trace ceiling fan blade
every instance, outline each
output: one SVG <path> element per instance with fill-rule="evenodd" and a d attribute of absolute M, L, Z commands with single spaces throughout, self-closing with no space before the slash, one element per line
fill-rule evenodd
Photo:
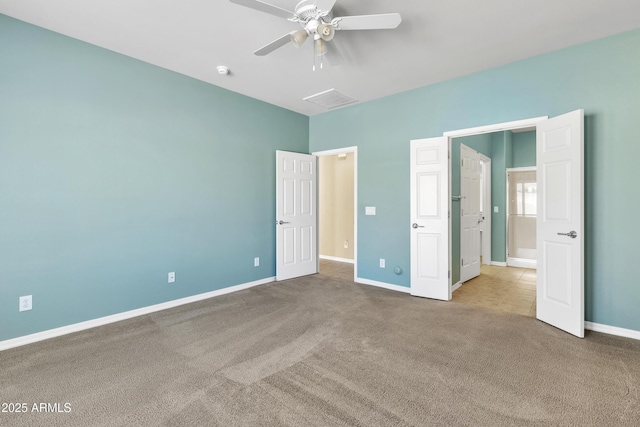
<path fill-rule="evenodd" d="M 364 30 L 387 29 L 394 29 L 401 23 L 402 19 L 400 13 L 391 13 L 387 14 L 368 15 L 354 16 L 349 16 L 334 18 L 333 22 L 337 22 L 337 30 Z"/>
<path fill-rule="evenodd" d="M 291 37 L 289 32 L 281 37 L 262 47 L 254 52 L 254 55 L 260 56 L 264 56 L 285 45 L 291 41 Z"/>
<path fill-rule="evenodd" d="M 320 11 L 324 12 L 328 12 L 332 10 L 336 2 L 336 0 L 316 0 L 315 2 L 316 6 Z"/>
<path fill-rule="evenodd" d="M 260 0 L 228 0 L 232 3 L 244 6 L 280 17 L 287 19 L 292 17 L 294 15 L 293 12 L 287 10 Z"/>

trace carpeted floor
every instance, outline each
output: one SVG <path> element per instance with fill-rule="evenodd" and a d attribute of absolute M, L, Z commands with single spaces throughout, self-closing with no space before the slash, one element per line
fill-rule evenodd
<path fill-rule="evenodd" d="M 150 425 L 186 426 L 203 425 L 238 426 L 269 425 L 314 426 L 499 426 L 503 425 L 632 426 L 640 425 L 640 342 L 591 332 L 581 340 L 528 317 L 450 302 L 438 302 L 354 283 L 331 270 L 322 274 L 268 285 L 6 351 L 0 353 L 0 396 L 3 403 L 27 403 L 28 413 L 0 413 L 0 426 L 127 426 Z M 55 413 L 32 412 L 33 404 L 48 403 Z"/>

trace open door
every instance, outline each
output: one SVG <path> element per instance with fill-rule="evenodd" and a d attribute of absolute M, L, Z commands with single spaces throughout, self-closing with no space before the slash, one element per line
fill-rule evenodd
<path fill-rule="evenodd" d="M 451 300 L 449 260 L 450 256 L 449 245 L 449 172 L 448 137 L 411 140 L 410 168 L 411 228 L 411 295 L 443 300 Z"/>
<path fill-rule="evenodd" d="M 579 337 L 584 337 L 584 227 L 583 212 L 584 178 L 583 170 L 584 120 L 584 110 L 578 110 L 542 122 L 537 125 L 537 180 L 539 212 L 537 218 L 537 318 L 545 322 Z"/>
<path fill-rule="evenodd" d="M 318 269 L 317 258 L 317 210 L 316 206 L 317 194 L 317 157 L 312 155 L 280 151 L 276 152 L 276 280 L 282 280 L 317 273 Z"/>
<path fill-rule="evenodd" d="M 480 197 L 481 170 L 479 153 L 461 143 L 460 148 L 460 196 L 460 253 L 461 259 L 460 282 L 465 282 L 480 275 L 480 256 L 481 252 L 480 235 L 482 220 Z"/>

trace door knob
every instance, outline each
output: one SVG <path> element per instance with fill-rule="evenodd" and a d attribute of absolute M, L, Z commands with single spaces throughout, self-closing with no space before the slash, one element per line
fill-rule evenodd
<path fill-rule="evenodd" d="M 578 236 L 577 235 L 576 231 L 571 231 L 568 233 L 557 233 L 557 235 L 566 236 L 570 237 L 574 239 Z"/>
<path fill-rule="evenodd" d="M 419 228 L 424 228 L 424 226 L 420 226 L 416 223 L 413 223 L 412 226 L 412 228 L 416 229 Z"/>
<path fill-rule="evenodd" d="M 281 225 L 285 224 L 289 224 L 291 222 L 286 222 L 281 220 L 276 223 L 277 224 Z"/>

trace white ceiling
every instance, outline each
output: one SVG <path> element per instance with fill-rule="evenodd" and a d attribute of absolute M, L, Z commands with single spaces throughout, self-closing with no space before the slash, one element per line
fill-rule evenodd
<path fill-rule="evenodd" d="M 221 0 L 0 0 L 1 13 L 134 58 L 310 116 L 328 110 L 302 100 L 308 96 L 333 88 L 362 102 L 442 81 L 640 27 L 640 0 L 447 0 L 435 1 L 413 0 L 338 0 L 334 10 L 335 16 L 399 12 L 404 20 L 396 30 L 338 32 L 334 40 L 345 59 L 339 65 L 312 72 L 312 44 L 308 41 L 299 50 L 289 44 L 264 57 L 253 56 L 253 51 L 300 26 L 284 19 Z M 292 11 L 298 0 L 262 0 Z M 231 74 L 223 77 L 215 70 L 219 64 L 231 67 Z"/>

